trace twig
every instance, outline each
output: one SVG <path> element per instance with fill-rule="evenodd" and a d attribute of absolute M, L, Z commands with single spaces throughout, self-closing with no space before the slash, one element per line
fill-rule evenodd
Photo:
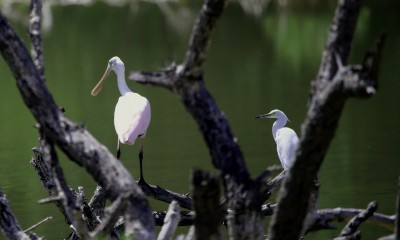
<path fill-rule="evenodd" d="M 179 214 L 180 209 L 179 205 L 176 201 L 172 201 L 169 206 L 166 216 L 164 220 L 164 225 L 163 225 L 157 238 L 157 240 L 170 240 L 172 239 L 176 229 L 180 220 L 180 212 Z"/>
<path fill-rule="evenodd" d="M 35 224 L 23 231 L 24 233 L 25 231 L 25 233 L 30 231 L 42 224 L 52 219 L 52 216 L 48 216 L 50 217 L 47 217 L 39 222 Z"/>
<path fill-rule="evenodd" d="M 44 204 L 57 202 L 63 200 L 63 196 L 57 195 L 58 196 L 54 196 L 39 200 L 38 201 L 39 204 Z"/>

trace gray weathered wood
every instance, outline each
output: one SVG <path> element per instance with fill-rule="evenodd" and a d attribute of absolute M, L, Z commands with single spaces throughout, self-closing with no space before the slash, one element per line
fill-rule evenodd
<path fill-rule="evenodd" d="M 15 32 L 4 17 L 0 13 L 0 50 L 4 58 L 15 78 L 18 88 L 25 103 L 42 128 L 43 132 L 50 141 L 58 146 L 68 157 L 79 165 L 84 167 L 101 186 L 104 187 L 107 194 L 111 200 L 117 199 L 120 194 L 125 194 L 129 193 L 131 195 L 125 212 L 126 222 L 126 234 L 134 234 L 140 239 L 155 239 L 154 222 L 149 205 L 143 193 L 134 181 L 129 173 L 121 163 L 83 127 L 74 123 L 64 116 L 57 106 L 54 100 L 43 81 L 25 47 Z"/>
<path fill-rule="evenodd" d="M 157 240 L 172 240 L 175 232 L 180 220 L 180 209 L 179 205 L 176 201 L 172 201 L 169 206 L 166 216 L 165 215 L 164 223 L 157 238 Z"/>

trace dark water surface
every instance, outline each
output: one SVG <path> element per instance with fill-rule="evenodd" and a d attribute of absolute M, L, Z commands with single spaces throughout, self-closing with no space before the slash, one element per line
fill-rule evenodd
<path fill-rule="evenodd" d="M 316 74 L 333 12 L 333 7 L 281 9 L 268 9 L 259 19 L 245 15 L 237 4 L 230 4 L 219 22 L 213 37 L 205 72 L 206 83 L 217 102 L 228 118 L 246 159 L 246 163 L 253 177 L 257 176 L 263 168 L 279 162 L 271 132 L 272 120 L 253 120 L 254 116 L 276 108 L 283 110 L 291 120 L 289 124 L 298 134 L 306 112 L 310 82 Z M 44 43 L 47 84 L 58 104 L 67 110 L 66 115 L 76 122 L 83 123 L 97 138 L 114 153 L 116 140 L 113 124 L 113 111 L 119 94 L 114 75 L 109 79 L 97 97 L 92 97 L 89 93 L 104 72 L 107 62 L 113 56 L 119 56 L 125 63 L 127 70 L 155 70 L 166 66 L 173 61 L 181 62 L 186 48 L 194 15 L 189 15 L 189 19 L 173 19 L 183 12 L 178 10 L 170 19 L 154 4 L 142 4 L 135 10 L 124 7 L 110 7 L 101 3 L 89 7 L 75 6 L 53 8 L 53 28 L 44 35 Z M 394 213 L 397 179 L 400 171 L 400 156 L 398 119 L 400 114 L 399 105 L 400 46 L 397 14 L 394 7 L 386 3 L 381 5 L 369 4 L 362 8 L 350 62 L 359 62 L 364 52 L 382 30 L 388 32 L 388 40 L 385 49 L 378 94 L 369 100 L 350 99 L 347 103 L 334 139 L 319 175 L 321 186 L 318 208 L 348 207 L 365 208 L 370 201 L 376 200 L 380 203 L 379 212 L 390 214 Z M 13 78 L 4 60 L 0 60 L 1 85 L 0 123 L 0 184 L 23 228 L 27 228 L 47 216 L 54 216 L 53 220 L 37 229 L 37 233 L 49 239 L 62 239 L 69 231 L 56 207 L 51 205 L 38 205 L 36 201 L 48 196 L 29 163 L 32 154 L 31 148 L 37 145 L 37 134 L 33 126 L 35 121 L 21 100 Z M 163 89 L 139 85 L 129 80 L 128 85 L 134 90 L 148 98 L 152 107 L 152 121 L 146 138 L 145 153 L 145 174 L 148 181 L 177 192 L 185 193 L 190 191 L 188 181 L 191 168 L 213 169 L 207 149 L 195 123 L 174 94 Z M 96 185 L 86 172 L 72 163 L 59 151 L 64 172 L 71 187 L 83 185 L 89 198 Z M 138 146 L 122 146 L 122 160 L 134 177 L 138 177 Z M 371 225 L 365 225 L 362 230 L 366 239 L 374 239 L 390 232 Z M 338 231 L 326 231 L 322 233 L 309 235 L 306 239 L 327 239 L 336 235 Z M 165 210 L 167 205 L 152 201 L 153 210 Z M 26 39 L 26 29 L 16 22 L 18 33 Z"/>

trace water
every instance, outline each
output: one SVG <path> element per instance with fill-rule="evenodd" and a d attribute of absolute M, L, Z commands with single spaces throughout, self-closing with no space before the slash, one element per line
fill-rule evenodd
<path fill-rule="evenodd" d="M 219 106 L 225 113 L 244 153 L 250 173 L 255 178 L 265 166 L 278 163 L 274 142 L 271 135 L 272 120 L 253 120 L 254 116 L 276 108 L 285 111 L 291 121 L 289 125 L 300 134 L 300 127 L 305 117 L 310 81 L 315 77 L 333 12 L 333 7 L 324 7 L 313 10 L 296 7 L 292 9 L 269 9 L 258 19 L 245 15 L 238 5 L 231 3 L 218 23 L 212 41 L 205 71 L 206 84 Z M 173 61 L 180 62 L 183 58 L 195 13 L 188 14 L 189 20 L 178 20 L 177 28 L 170 24 L 174 20 L 168 17 L 154 4 L 140 4 L 136 12 L 125 7 L 110 7 L 100 3 L 89 7 L 74 6 L 53 8 L 53 28 L 44 37 L 47 84 L 58 104 L 67 110 L 66 115 L 73 120 L 84 124 L 110 151 L 115 151 L 116 139 L 113 124 L 113 110 L 119 95 L 114 76 L 109 79 L 97 97 L 92 97 L 89 93 L 104 72 L 108 59 L 117 55 L 125 62 L 127 70 L 154 70 L 167 66 Z M 396 124 L 400 114 L 396 104 L 400 100 L 397 91 L 400 83 L 396 78 L 400 74 L 397 65 L 400 59 L 399 32 L 395 24 L 398 18 L 391 5 L 370 3 L 362 9 L 351 57 L 351 62 L 358 62 L 364 52 L 383 28 L 388 32 L 388 40 L 385 49 L 378 94 L 369 100 L 350 99 L 347 103 L 334 139 L 319 174 L 321 185 L 319 208 L 348 207 L 365 208 L 370 201 L 376 200 L 380 202 L 379 212 L 391 215 L 394 211 L 397 179 L 400 165 L 398 158 L 400 151 L 397 138 L 400 132 Z M 2 78 L 0 113 L 2 117 L 0 127 L 0 186 L 7 196 L 11 206 L 22 227 L 26 228 L 48 216 L 54 216 L 52 220 L 34 231 L 48 239 L 60 239 L 70 232 L 54 205 L 38 205 L 36 201 L 48 196 L 29 163 L 32 154 L 31 148 L 37 145 L 37 133 L 33 126 L 35 121 L 24 105 L 15 86 L 15 82 L 3 60 L 0 60 L 0 71 Z M 146 178 L 151 184 L 157 184 L 176 192 L 185 193 L 190 191 L 189 182 L 190 171 L 195 167 L 214 171 L 206 147 L 197 126 L 174 94 L 163 89 L 127 82 L 131 88 L 148 98 L 152 106 L 152 121 L 146 138 L 144 163 Z M 86 172 L 72 163 L 59 151 L 62 165 L 70 187 L 83 185 L 89 198 L 96 185 Z M 134 177 L 138 176 L 138 146 L 122 146 L 122 160 Z M 366 224 L 361 230 L 369 240 L 390 232 Z M 335 236 L 338 231 L 326 231 L 311 235 L 307 239 L 326 239 Z M 166 205 L 151 200 L 153 210 L 165 210 Z M 18 23 L 14 23 L 20 35 L 26 39 L 26 30 Z M 379 17 L 385 12 L 386 19 Z"/>

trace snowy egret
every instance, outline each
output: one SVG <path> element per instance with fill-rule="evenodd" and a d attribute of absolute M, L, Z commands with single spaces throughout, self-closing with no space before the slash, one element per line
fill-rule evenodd
<path fill-rule="evenodd" d="M 125 69 L 124 64 L 119 57 L 114 57 L 109 60 L 106 71 L 98 83 L 93 89 L 91 93 L 92 96 L 96 96 L 101 90 L 105 80 L 109 76 L 112 70 L 116 73 L 118 86 L 121 95 L 115 108 L 114 117 L 114 124 L 116 132 L 118 136 L 117 147 L 117 159 L 119 159 L 121 154 L 120 147 L 120 143 L 124 144 L 133 145 L 136 139 L 140 138 L 139 160 L 140 162 L 140 174 L 139 183 L 143 183 L 146 184 L 143 175 L 143 170 L 142 166 L 143 156 L 144 138 L 151 119 L 151 110 L 149 101 L 144 97 L 131 91 L 127 85 L 125 79 Z"/>
<path fill-rule="evenodd" d="M 272 130 L 273 137 L 276 143 L 278 156 L 281 162 L 283 169 L 287 170 L 292 164 L 299 139 L 296 133 L 292 129 L 285 127 L 288 120 L 287 116 L 283 112 L 279 110 L 272 110 L 271 112 L 254 117 L 257 118 L 276 118 L 277 120 L 273 123 Z"/>

